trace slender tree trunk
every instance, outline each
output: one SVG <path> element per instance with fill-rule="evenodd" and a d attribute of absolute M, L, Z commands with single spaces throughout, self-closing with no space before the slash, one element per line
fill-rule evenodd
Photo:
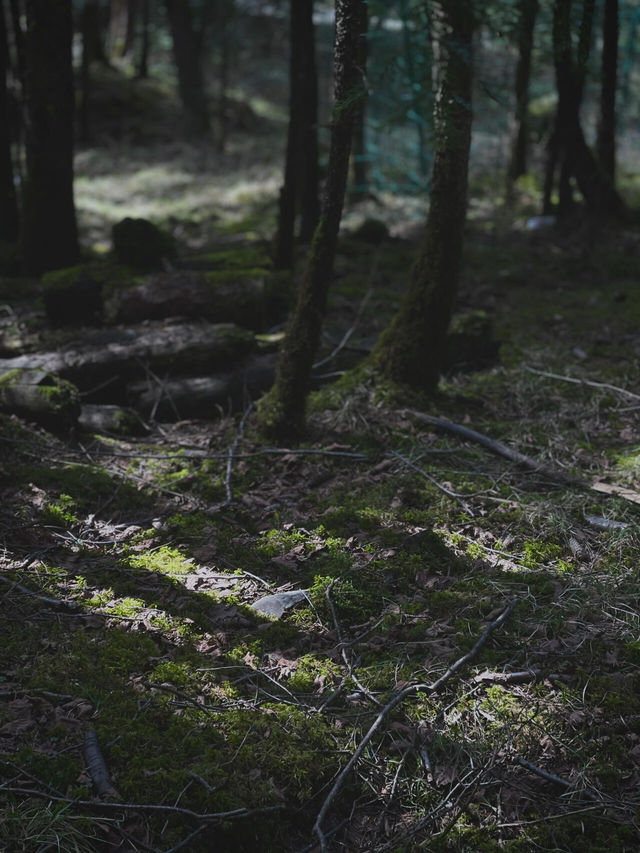
<path fill-rule="evenodd" d="M 124 55 L 133 55 L 135 48 L 136 34 L 139 10 L 138 5 L 138 0 L 128 0 L 127 5 L 127 16 L 125 36 L 124 51 Z"/>
<path fill-rule="evenodd" d="M 538 10 L 538 0 L 521 0 L 520 4 L 518 28 L 518 60 L 516 70 L 515 90 L 516 104 L 516 125 L 511 147 L 511 155 L 507 173 L 508 183 L 511 184 L 527 171 L 527 163 L 529 128 L 528 118 L 529 96 L 529 88 L 531 69 L 531 60 L 535 22 Z"/>
<path fill-rule="evenodd" d="M 11 124 L 9 114 L 9 101 L 6 83 L 9 66 L 9 57 L 7 31 L 4 6 L 0 4 L 0 241 L 11 243 L 16 243 L 19 235 L 19 217 L 17 199 L 15 188 L 11 150 Z"/>
<path fill-rule="evenodd" d="M 310 241 L 316 229 L 320 215 L 318 152 L 318 84 L 316 60 L 315 35 L 313 20 L 313 0 L 293 0 L 305 8 L 299 31 L 302 47 L 300 71 L 302 96 L 300 106 L 300 180 L 299 184 L 300 224 L 299 236 L 301 241 L 306 242 Z"/>
<path fill-rule="evenodd" d="M 395 317 L 380 338 L 370 357 L 370 363 L 375 373 L 394 382 L 430 391 L 437 387 L 444 361 L 446 334 L 453 308 L 460 272 L 467 198 L 468 165 L 472 119 L 471 101 L 472 81 L 472 38 L 474 22 L 472 0 L 449 0 L 433 4 L 433 39 L 435 83 L 434 126 L 435 153 L 430 196 L 430 206 L 421 250 L 412 271 L 408 290 Z"/>
<path fill-rule="evenodd" d="M 406 65 L 408 81 L 412 91 L 421 92 L 422 88 L 416 76 L 411 39 L 411 33 L 408 25 L 409 15 L 409 5 L 408 0 L 401 0 L 400 10 L 402 23 L 404 50 L 404 60 Z M 414 118 L 417 135 L 417 152 L 418 168 L 420 177 L 426 179 L 428 175 L 429 165 L 427 156 L 428 146 L 425 130 L 426 124 L 422 119 L 420 108 L 413 108 Z"/>
<path fill-rule="evenodd" d="M 262 400 L 259 409 L 259 423 L 262 430 L 277 441 L 284 443 L 300 441 L 305 429 L 305 412 L 313 361 L 319 342 L 333 266 L 347 180 L 354 113 L 362 93 L 361 79 L 356 66 L 361 0 L 335 0 L 336 15 L 334 53 L 334 101 L 328 169 L 320 220 L 314 234 L 296 304 L 281 350 L 274 387 Z"/>
<path fill-rule="evenodd" d="M 367 197 L 369 189 L 369 173 L 366 146 L 366 102 L 364 98 L 357 111 L 354 122 L 353 151 L 353 188 L 349 197 L 354 201 L 360 201 Z M 361 11 L 362 17 L 360 29 L 360 37 L 358 43 L 358 54 L 357 61 L 360 72 L 365 80 L 368 54 L 368 6 L 363 2 Z"/>
<path fill-rule="evenodd" d="M 190 6 L 188 0 L 166 0 L 166 5 L 173 44 L 173 52 L 178 75 L 179 92 L 191 133 L 202 134 L 210 130 L 210 125 L 206 100 L 200 55 L 197 49 L 197 41 L 192 23 Z"/>
<path fill-rule="evenodd" d="M 73 192 L 73 146 L 74 100 L 72 58 L 72 0 L 27 0 L 27 25 L 26 48 L 27 70 L 27 125 L 26 148 L 27 177 L 24 195 L 23 240 L 24 261 L 29 272 L 36 273 L 75 264 L 79 254 Z"/>
<path fill-rule="evenodd" d="M 141 38 L 140 55 L 138 64 L 137 75 L 140 79 L 146 79 L 148 76 L 148 63 L 150 44 L 150 36 L 151 0 L 142 0 L 141 13 Z"/>
<path fill-rule="evenodd" d="M 555 148 L 550 147 L 545 183 L 543 209 L 545 213 L 552 212 L 551 197 L 556 161 L 561 161 L 558 215 L 563 216 L 570 212 L 572 204 L 571 177 L 575 176 L 578 187 L 591 214 L 595 216 L 610 215 L 623 218 L 627 215 L 626 207 L 606 174 L 599 168 L 596 160 L 586 143 L 580 121 L 580 109 L 591 40 L 594 5 L 595 0 L 584 0 L 578 43 L 577 56 L 574 63 L 571 47 L 571 0 L 555 0 L 553 14 L 553 39 L 558 101 L 553 137 Z"/>
<path fill-rule="evenodd" d="M 605 0 L 603 31 L 603 46 L 599 119 L 598 124 L 596 148 L 598 163 L 613 183 L 615 177 L 616 125 L 616 95 L 619 27 L 619 17 L 618 0 Z"/>
<path fill-rule="evenodd" d="M 20 0 L 10 0 L 9 4 L 12 24 L 12 30 L 16 51 L 16 55 L 18 76 L 22 89 L 23 98 L 25 97 L 26 87 L 26 63 L 25 42 L 24 35 L 21 24 L 21 7 Z"/>
<path fill-rule="evenodd" d="M 290 84 L 289 117 L 284 179 L 279 198 L 279 211 L 274 264 L 276 269 L 290 269 L 293 263 L 295 223 L 297 202 L 300 201 L 302 217 L 300 239 L 309 240 L 313 234 L 319 218 L 318 185 L 317 102 L 317 84 L 313 22 L 313 0 L 290 0 L 290 59 L 289 76 Z"/>
<path fill-rule="evenodd" d="M 125 55 L 127 47 L 127 34 L 129 27 L 128 21 L 129 13 L 129 0 L 110 0 L 109 35 L 111 58 L 120 59 Z"/>

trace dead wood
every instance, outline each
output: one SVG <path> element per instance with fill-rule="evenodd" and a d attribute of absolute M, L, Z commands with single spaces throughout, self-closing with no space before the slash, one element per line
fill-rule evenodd
<path fill-rule="evenodd" d="M 538 462 L 534 459 L 514 450 L 501 442 L 492 439 L 480 433 L 450 421 L 432 416 L 407 408 L 404 412 L 437 429 L 454 434 L 473 442 L 479 444 L 495 454 L 503 457 L 530 471 L 542 474 L 564 485 L 591 490 L 599 493 L 617 496 L 633 503 L 640 504 L 640 493 L 616 484 L 603 483 L 597 480 L 591 483 L 581 478 L 570 475 Z"/>
<path fill-rule="evenodd" d="M 230 324 L 190 323 L 168 324 L 160 322 L 144 324 L 136 328 L 112 330 L 103 343 L 99 333 L 89 338 L 89 343 L 54 352 L 34 353 L 0 361 L 0 370 L 29 369 L 57 375 L 76 384 L 80 390 L 88 393 L 85 402 L 118 402 L 118 392 L 122 395 L 127 382 L 145 377 L 147 367 L 159 375 L 208 375 L 236 367 L 255 347 L 253 334 Z"/>
<path fill-rule="evenodd" d="M 99 797 L 117 796 L 117 792 L 114 787 L 95 732 L 91 729 L 86 735 L 83 747 L 83 755 L 90 775 L 97 793 Z"/>
<path fill-rule="evenodd" d="M 314 831 L 318 837 L 322 853 L 326 853 L 327 849 L 326 839 L 327 835 L 322 828 L 322 824 L 333 801 L 344 784 L 346 778 L 360 757 L 373 736 L 393 709 L 406 698 L 419 692 L 428 693 L 435 693 L 457 672 L 467 663 L 476 657 L 487 641 L 491 633 L 505 621 L 518 603 L 518 599 L 514 598 L 496 619 L 487 625 L 471 650 L 459 658 L 432 684 L 420 683 L 408 686 L 395 695 L 381 710 L 375 720 L 354 751 L 348 762 L 338 775 L 317 816 L 314 826 Z"/>

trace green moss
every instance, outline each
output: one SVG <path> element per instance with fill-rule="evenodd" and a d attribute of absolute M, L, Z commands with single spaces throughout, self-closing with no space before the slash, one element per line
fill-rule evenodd
<path fill-rule="evenodd" d="M 528 568 L 536 568 L 544 564 L 552 563 L 557 560 L 562 551 L 559 545 L 536 540 L 527 540 L 524 544 L 523 553 L 520 561 Z"/>
<path fill-rule="evenodd" d="M 272 266 L 272 262 L 265 246 L 249 245 L 195 255 L 188 258 L 188 266 L 213 270 L 235 270 L 239 271 L 256 270 L 266 271 Z"/>
<path fill-rule="evenodd" d="M 55 503 L 47 503 L 44 509 L 43 516 L 46 523 L 63 527 L 68 527 L 74 524 L 78 523 L 78 518 L 72 510 L 76 510 L 76 502 L 69 494 L 61 493 Z"/>

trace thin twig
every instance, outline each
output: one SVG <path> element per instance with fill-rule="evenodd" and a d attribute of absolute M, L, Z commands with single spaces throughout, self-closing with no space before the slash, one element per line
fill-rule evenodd
<path fill-rule="evenodd" d="M 197 820 L 210 822 L 231 820 L 237 818 L 243 818 L 276 811 L 284 807 L 280 804 L 253 809 L 243 807 L 225 812 L 199 813 L 187 808 L 160 804 L 122 803 L 75 799 L 64 796 L 56 796 L 43 790 L 0 785 L 0 789 L 14 793 L 27 794 L 73 805 L 101 811 L 113 811 L 120 810 L 150 812 L 167 812 L 179 814 Z"/>
<path fill-rule="evenodd" d="M 487 625 L 479 638 L 470 651 L 454 662 L 441 677 L 431 684 L 422 683 L 411 685 L 401 691 L 382 708 L 375 720 L 361 740 L 351 757 L 343 769 L 338 775 L 317 816 L 314 826 L 314 830 L 318 837 L 322 853 L 327 853 L 326 836 L 322 829 L 322 824 L 331 804 L 343 785 L 348 775 L 362 754 L 370 740 L 392 710 L 406 698 L 418 692 L 435 693 L 458 671 L 478 653 L 486 643 L 491 633 L 505 621 L 515 607 L 519 600 L 515 597 L 497 618 Z"/>
<path fill-rule="evenodd" d="M 618 386 L 607 383 L 603 383 L 591 380 L 582 379 L 540 370 L 523 364 L 524 369 L 529 372 L 538 375 L 553 379 L 586 386 L 608 390 L 625 395 L 631 399 L 640 400 L 640 395 Z"/>
<path fill-rule="evenodd" d="M 573 787 L 573 783 L 568 780 L 547 771 L 529 762 L 522 758 L 518 758 L 518 763 L 524 768 L 529 770 L 540 777 L 546 780 L 562 786 L 562 787 L 569 788 Z M 588 799 L 595 801 L 601 801 L 598 796 L 587 790 L 576 791 Z"/>
<path fill-rule="evenodd" d="M 360 320 L 363 312 L 373 292 L 371 286 L 365 294 L 358 307 L 354 321 L 351 327 L 345 333 L 340 341 L 329 355 L 313 364 L 313 369 L 316 369 L 328 363 L 344 348 L 355 331 Z M 374 273 L 377 266 L 377 255 L 374 261 Z"/>
<path fill-rule="evenodd" d="M 426 479 L 434 485 L 447 496 L 457 501 L 467 514 L 474 518 L 474 512 L 464 500 L 462 496 L 457 493 L 450 490 L 421 468 L 412 462 L 404 456 L 396 451 L 392 449 L 391 454 L 402 461 L 406 465 L 422 475 Z"/>

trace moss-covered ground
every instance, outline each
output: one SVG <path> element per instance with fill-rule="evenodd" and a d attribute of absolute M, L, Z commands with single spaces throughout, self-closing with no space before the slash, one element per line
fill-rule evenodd
<path fill-rule="evenodd" d="M 570 227 L 528 232 L 524 222 L 540 210 L 539 186 L 523 180 L 510 206 L 502 204 L 503 178 L 492 165 L 489 179 L 475 162 L 459 310 L 488 312 L 501 345 L 496 363 L 480 371 L 447 375 L 432 399 L 374 385 L 360 364 L 399 304 L 424 218 L 424 201 L 385 194 L 347 208 L 316 372 L 322 385 L 309 399 L 309 440 L 293 450 L 266 446 L 249 416 L 151 425 L 145 438 L 57 437 L 9 415 L 0 415 L 0 851 L 11 853 L 146 851 L 150 853 L 309 853 L 320 848 L 314 822 L 329 799 L 320 827 L 330 851 L 505 853 L 636 853 L 640 848 L 640 436 L 637 419 L 640 402 L 640 235 L 637 225 L 593 228 L 577 214 Z M 285 73 L 265 75 L 265 57 L 248 40 L 241 74 L 264 81 L 259 95 L 229 90 L 226 107 L 238 115 L 219 147 L 179 138 L 180 112 L 175 90 L 157 70 L 144 82 L 112 69 L 92 69 L 91 144 L 77 149 L 75 194 L 86 270 L 103 279 L 106 302 L 138 278 L 106 259 L 112 224 L 125 217 L 146 217 L 173 234 L 188 265 L 225 278 L 232 271 L 269 270 L 287 119 Z M 0 278 L 2 356 L 23 353 L 69 346 L 77 330 L 46 330 L 39 283 Z M 463 424 L 587 485 L 569 486 L 418 421 L 407 408 Z M 308 596 L 277 619 L 262 616 L 250 606 L 268 594 L 304 589 Z M 638 179 L 620 171 L 621 190 L 638 205 Z M 357 229 L 369 219 L 384 219 L 392 239 L 379 228 Z M 381 722 L 362 750 L 359 745 L 379 717 Z M 345 777 L 339 775 L 358 749 L 358 759 Z M 104 762 L 97 761 L 90 734 L 95 734 Z M 437 691 L 429 688 L 459 662 Z M 278 328 L 262 342 L 278 341 Z"/>
<path fill-rule="evenodd" d="M 640 438 L 637 427 L 640 300 L 637 283 L 638 230 L 601 230 L 596 234 L 490 230 L 481 218 L 471 220 L 460 308 L 489 310 L 502 345 L 498 364 L 481 372 L 447 376 L 431 400 L 376 387 L 361 369 L 346 374 L 311 397 L 308 443 L 289 451 L 265 446 L 248 420 L 241 432 L 237 418 L 166 425 L 140 440 L 88 438 L 66 443 L 8 416 L 0 423 L 0 584 L 0 848 L 8 850 L 212 850 L 298 851 L 315 849 L 314 822 L 341 770 L 385 705 L 412 683 L 427 685 L 388 711 L 323 818 L 322 829 L 335 849 L 378 851 L 635 851 L 639 848 L 640 698 L 639 540 Z M 341 245 L 322 355 L 330 353 L 357 317 L 358 327 L 326 372 L 355 364 L 397 305 L 414 244 L 392 239 L 376 250 L 349 238 Z M 618 495 L 564 485 L 419 423 L 406 406 L 461 423 L 562 472 L 629 490 Z M 89 731 L 96 732 L 113 790 L 98 803 L 83 748 Z M 309 596 L 275 621 L 259 615 L 250 605 L 269 593 L 305 588 Z M 514 598 L 515 607 L 479 650 L 435 693 L 427 688 L 468 651 Z"/>

